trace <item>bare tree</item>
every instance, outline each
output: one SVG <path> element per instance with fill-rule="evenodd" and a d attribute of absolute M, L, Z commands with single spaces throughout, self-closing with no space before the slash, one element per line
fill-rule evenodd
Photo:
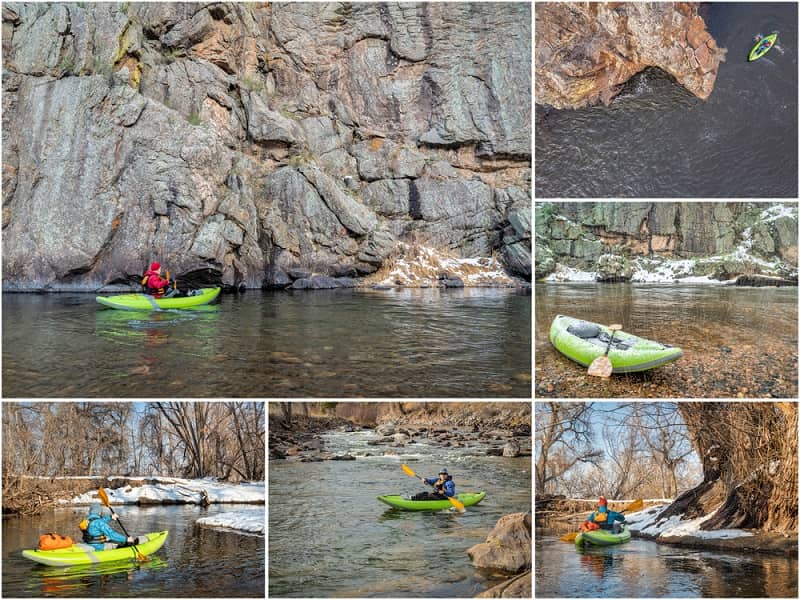
<path fill-rule="evenodd" d="M 593 447 L 591 424 L 590 420 L 592 403 L 547 402 L 536 404 L 536 440 L 537 458 L 535 468 L 536 483 L 539 493 L 546 493 L 551 491 L 553 481 L 561 477 L 577 464 L 596 462 L 603 453 Z"/>

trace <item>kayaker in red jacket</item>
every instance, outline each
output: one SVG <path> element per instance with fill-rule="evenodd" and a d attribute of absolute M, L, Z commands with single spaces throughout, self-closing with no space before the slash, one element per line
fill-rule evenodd
<path fill-rule="evenodd" d="M 172 282 L 167 278 L 161 278 L 161 266 L 159 262 L 152 262 L 149 269 L 144 273 L 143 281 L 148 293 L 156 297 L 168 297 L 175 294 L 175 290 L 170 286 Z"/>

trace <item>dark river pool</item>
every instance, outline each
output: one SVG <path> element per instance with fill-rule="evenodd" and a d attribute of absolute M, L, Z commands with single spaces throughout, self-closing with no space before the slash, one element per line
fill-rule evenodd
<path fill-rule="evenodd" d="M 634 538 L 630 542 L 617 546 L 589 549 L 578 551 L 573 543 L 561 542 L 559 533 L 537 528 L 535 538 L 535 597 L 583 598 L 698 597 L 763 597 L 796 598 L 798 591 L 798 560 L 794 558 L 746 553 L 730 554 L 658 544 L 652 541 Z"/>
<path fill-rule="evenodd" d="M 410 289 L 393 291 L 344 290 L 291 293 L 254 291 L 239 295 L 222 295 L 220 303 L 184 311 L 132 312 L 103 308 L 88 294 L 3 294 L 3 396 L 13 397 L 531 397 L 531 292 L 472 288 L 457 290 Z"/>
<path fill-rule="evenodd" d="M 796 287 L 776 288 L 755 288 L 710 285 L 636 284 L 589 283 L 585 284 L 536 283 L 536 304 L 535 392 L 537 396 L 580 397 L 796 397 L 798 368 L 797 343 L 798 296 Z M 615 375 L 606 380 L 586 375 L 586 368 L 566 358 L 551 345 L 548 336 L 551 322 L 559 314 L 605 324 L 620 323 L 625 332 L 682 348 L 685 355 L 675 362 L 643 373 Z"/>
<path fill-rule="evenodd" d="M 634 77 L 608 107 L 598 106 L 575 110 L 555 110 L 535 105 L 535 186 L 537 198 L 588 197 L 798 197 L 798 122 L 797 3 L 750 2 L 746 3 L 702 3 L 700 13 L 718 45 L 728 49 L 726 62 L 721 63 L 713 92 L 705 103 L 693 96 L 664 72 L 653 68 Z M 746 61 L 757 34 L 765 35 L 778 30 L 778 46 L 755 62 Z"/>

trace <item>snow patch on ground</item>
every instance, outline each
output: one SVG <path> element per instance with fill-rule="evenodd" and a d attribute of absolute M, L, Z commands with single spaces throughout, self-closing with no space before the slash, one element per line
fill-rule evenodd
<path fill-rule="evenodd" d="M 387 260 L 381 269 L 365 279 L 365 284 L 386 287 L 439 287 L 439 274 L 446 273 L 451 278 L 460 278 L 466 287 L 510 286 L 515 285 L 514 280 L 508 276 L 499 260 L 495 257 L 459 258 L 448 255 L 445 251 L 423 246 L 412 246 L 405 244 L 399 244 L 398 255 Z"/>
<path fill-rule="evenodd" d="M 196 524 L 205 526 L 220 527 L 233 530 L 265 535 L 265 516 L 263 511 L 238 511 L 236 512 L 228 512 L 197 519 Z"/>
<path fill-rule="evenodd" d="M 596 282 L 597 278 L 597 272 L 591 272 L 581 271 L 573 268 L 558 264 L 556 270 L 546 277 L 545 281 L 552 282 Z"/>
<path fill-rule="evenodd" d="M 691 536 L 706 539 L 727 539 L 752 536 L 752 533 L 738 529 L 727 529 L 707 531 L 700 530 L 700 526 L 717 512 L 715 511 L 708 515 L 688 520 L 683 520 L 682 515 L 674 515 L 657 523 L 657 516 L 669 505 L 665 504 L 648 508 L 626 516 L 626 520 L 632 532 L 637 532 L 647 535 L 666 538 L 672 537 Z"/>
<path fill-rule="evenodd" d="M 760 216 L 761 220 L 766 223 L 773 221 L 785 216 L 796 218 L 798 217 L 798 211 L 797 206 L 779 204 L 768 208 L 763 211 Z"/>
<path fill-rule="evenodd" d="M 136 487 L 126 486 L 121 488 L 105 490 L 111 504 L 137 504 L 141 500 L 156 502 L 172 501 L 178 503 L 201 504 L 205 495 L 210 503 L 252 503 L 265 502 L 266 496 L 264 482 L 251 482 L 236 484 L 221 482 L 213 478 L 192 479 L 170 478 L 147 478 L 156 479 L 160 482 Z M 68 500 L 61 500 L 62 503 L 73 504 L 92 504 L 100 501 L 96 489 Z"/>

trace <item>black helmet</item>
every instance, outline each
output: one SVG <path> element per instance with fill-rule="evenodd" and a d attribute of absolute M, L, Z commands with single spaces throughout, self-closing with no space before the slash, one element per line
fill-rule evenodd
<path fill-rule="evenodd" d="M 438 474 L 449 474 L 446 468 L 441 468 Z"/>

